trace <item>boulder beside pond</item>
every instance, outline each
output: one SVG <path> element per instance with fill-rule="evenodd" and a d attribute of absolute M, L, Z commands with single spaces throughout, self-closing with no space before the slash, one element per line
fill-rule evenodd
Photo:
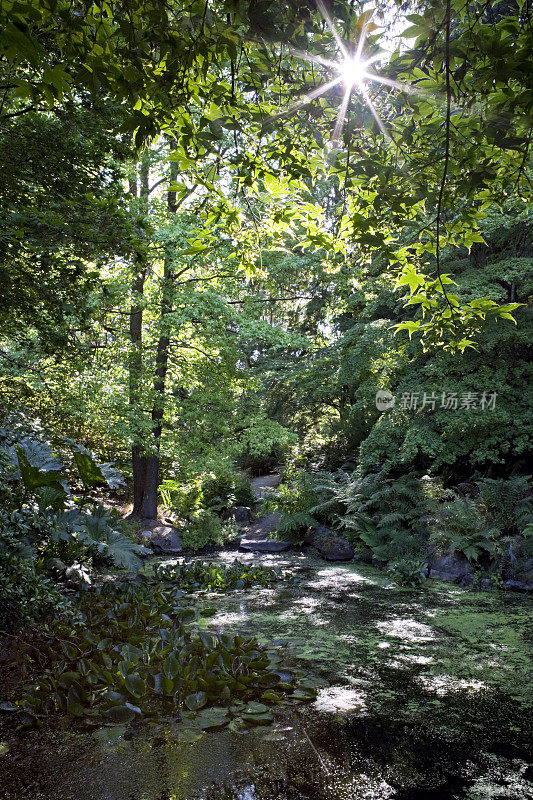
<path fill-rule="evenodd" d="M 250 522 L 251 518 L 251 508 L 244 506 L 231 506 L 224 514 L 224 519 L 231 521 L 237 524 L 246 524 Z"/>
<path fill-rule="evenodd" d="M 442 554 L 434 556 L 430 566 L 430 570 L 429 577 L 438 579 L 444 581 L 464 585 L 472 582 L 474 568 L 465 557 L 456 553 L 451 554 Z"/>
<path fill-rule="evenodd" d="M 321 542 L 332 536 L 331 529 L 323 525 L 317 525 L 316 527 L 308 529 L 303 538 L 302 543 L 308 545 L 312 545 L 318 548 Z"/>
<path fill-rule="evenodd" d="M 176 554 L 182 552 L 182 543 L 180 533 L 176 527 L 165 525 L 158 525 L 152 528 L 148 543 L 156 553 L 167 554 Z"/>
<path fill-rule="evenodd" d="M 343 561 L 352 560 L 355 554 L 353 546 L 346 540 L 337 536 L 330 536 L 317 541 L 316 546 L 324 559 L 331 561 Z"/>

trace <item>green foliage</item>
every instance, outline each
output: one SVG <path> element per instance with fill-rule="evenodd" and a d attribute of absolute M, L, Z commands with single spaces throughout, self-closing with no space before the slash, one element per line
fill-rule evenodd
<path fill-rule="evenodd" d="M 316 489 L 322 499 L 310 512 L 324 515 L 351 540 L 362 556 L 369 554 L 378 561 L 388 562 L 391 570 L 398 573 L 397 581 L 414 566 L 436 551 L 461 554 L 475 565 L 491 565 L 494 574 L 509 574 L 518 572 L 527 559 L 529 552 L 527 525 L 531 517 L 530 477 L 513 476 L 508 480 L 478 479 L 479 492 L 476 497 L 463 496 L 450 489 L 444 489 L 439 481 L 426 475 L 421 477 L 412 472 L 394 479 L 383 472 L 364 475 L 340 472 L 335 474 L 319 473 L 316 478 Z"/>
<path fill-rule="evenodd" d="M 423 479 L 411 473 L 395 479 L 387 476 L 385 472 L 367 474 L 362 477 L 340 473 L 330 476 L 325 475 L 317 483 L 317 489 L 324 498 L 312 511 L 329 512 L 333 522 L 354 544 L 363 554 L 365 546 L 375 559 L 383 562 L 396 561 L 423 553 L 429 533 L 428 514 L 432 506 L 434 496 L 442 493 L 437 482 L 424 475 Z"/>
<path fill-rule="evenodd" d="M 197 550 L 207 546 L 217 545 L 221 545 L 237 536 L 237 528 L 230 522 L 223 522 L 217 514 L 207 509 L 199 509 L 189 514 L 188 522 L 181 531 L 182 544 L 186 550 Z"/>
<path fill-rule="evenodd" d="M 39 620 L 51 612 L 69 613 L 70 601 L 62 595 L 54 583 L 46 574 L 41 565 L 29 558 L 19 539 L 8 531 L 2 529 L 1 534 L 2 542 L 0 546 L 0 636 L 11 633 L 22 627 L 29 620 Z"/>
<path fill-rule="evenodd" d="M 83 501 L 77 505 L 73 502 L 67 482 L 67 472 L 61 460 L 54 456 L 50 445 L 43 441 L 22 438 L 13 447 L 19 471 L 6 472 L 10 480 L 16 480 L 19 473 L 26 492 L 26 502 L 11 512 L 0 512 L 0 528 L 4 542 L 10 542 L 7 552 L 34 563 L 39 561 L 41 572 L 47 559 L 59 557 L 66 563 L 97 561 L 132 570 L 141 566 L 141 557 L 151 552 L 134 542 L 124 529 L 119 518 L 99 505 L 92 503 L 92 510 L 82 507 L 87 504 Z M 75 450 L 75 459 L 86 490 L 105 484 L 110 487 L 121 484 L 122 478 L 110 464 L 99 465 L 91 452 L 84 448 Z"/>
<path fill-rule="evenodd" d="M 119 568 L 130 570 L 137 570 L 141 565 L 141 558 L 152 553 L 148 549 L 134 542 L 121 525 L 119 519 L 112 513 L 100 506 L 88 513 L 80 513 L 70 518 L 68 523 L 74 537 L 83 543 L 89 554 L 93 554 L 93 560 L 109 563 Z M 61 518 L 57 521 L 61 524 Z"/>
<path fill-rule="evenodd" d="M 86 448 L 79 446 L 74 452 L 74 459 L 84 486 L 87 491 L 99 487 L 106 486 L 112 489 L 124 485 L 124 480 L 122 476 L 114 467 L 112 463 L 97 463 L 94 454 Z"/>
<path fill-rule="evenodd" d="M 190 561 L 185 560 L 178 564 L 167 564 L 161 563 L 154 565 L 153 570 L 154 577 L 159 581 L 175 584 L 179 590 L 187 593 L 199 591 L 212 592 L 224 592 L 237 589 L 245 589 L 255 585 L 262 586 L 267 586 L 281 578 L 282 574 L 279 567 L 266 568 L 252 564 L 244 564 L 236 559 L 231 565 L 208 562 L 204 562 L 200 560 Z"/>
<path fill-rule="evenodd" d="M 225 468 L 218 473 L 210 472 L 198 474 L 186 481 L 166 479 L 160 486 L 160 492 L 163 504 L 169 511 L 183 521 L 181 534 L 184 547 L 189 550 L 197 550 L 206 546 L 220 545 L 235 538 L 238 531 L 232 523 L 223 521 L 220 515 L 233 505 L 251 506 L 254 501 L 247 474 Z"/>
<path fill-rule="evenodd" d="M 531 452 L 531 321 L 527 305 L 531 296 L 530 45 L 531 7 L 501 4 L 488 10 L 451 0 L 444 19 L 439 3 L 414 3 L 411 31 L 415 43 L 384 58 L 379 68 L 388 87 L 376 86 L 374 105 L 393 141 L 387 143 L 363 92 L 353 92 L 345 126 L 334 125 L 343 102 L 335 91 L 316 98 L 317 67 L 293 56 L 295 45 L 325 57 L 335 45 L 318 9 L 292 0 L 284 4 L 135 2 L 125 17 L 120 5 L 88 6 L 79 15 L 65 2 L 6 2 L 0 7 L 2 99 L 0 145 L 0 305 L 2 317 L 0 400 L 13 409 L 24 403 L 56 430 L 126 460 L 134 445 L 144 466 L 148 457 L 160 458 L 163 502 L 185 521 L 187 543 L 198 547 L 226 536 L 217 515 L 233 502 L 249 504 L 219 465 L 233 462 L 269 467 L 285 458 L 307 468 L 346 469 L 382 476 L 384 486 L 339 486 L 321 502 L 290 476 L 280 491 L 281 528 L 295 536 L 326 512 L 361 546 L 383 560 L 409 556 L 427 540 L 427 494 L 408 496 L 409 480 L 392 481 L 399 473 L 438 474 L 450 486 L 481 473 L 496 479 L 525 471 Z M 129 549 L 106 522 L 75 517 L 65 479 L 74 476 L 69 457 L 66 471 L 37 461 L 23 443 L 17 442 L 18 464 L 30 503 L 56 532 L 53 546 L 86 547 L 99 556 Z M 497 528 L 514 537 L 530 517 L 512 519 L 512 492 L 498 504 L 489 485 L 480 487 Z M 78 447 L 74 457 L 85 491 L 117 485 L 109 471 Z M 493 409 L 445 408 L 440 397 L 489 391 L 498 396 Z M 347 37 L 360 26 L 357 4 L 335 3 L 331 17 Z M 397 397 L 394 407 L 380 413 L 374 400 L 377 388 L 387 388 Z M 0 487 L 9 509 L 21 508 L 20 483 Z M 388 32 L 374 31 L 364 47 L 373 55 Z M 418 408 L 403 406 L 400 398 L 418 393 Z M 394 91 L 394 81 L 412 84 L 423 91 Z M 156 480 L 151 480 L 151 517 L 157 512 Z M 424 395 L 437 397 L 436 408 L 420 407 Z M 478 555 L 481 541 L 459 543 Z M 306 97 L 311 90 L 314 100 L 293 106 L 295 96 Z M 272 43 L 291 41 L 280 53 Z M 339 141 L 328 148 L 334 128 Z"/>
<path fill-rule="evenodd" d="M 280 484 L 275 491 L 268 493 L 261 502 L 261 509 L 268 513 L 278 513 L 282 516 L 276 531 L 279 534 L 297 541 L 301 540 L 307 528 L 314 527 L 319 524 L 310 510 L 316 503 L 317 499 L 314 476 L 302 469 L 293 468 L 286 471 Z"/>
<path fill-rule="evenodd" d="M 206 564 L 183 564 L 176 567 L 160 567 L 155 578 L 138 577 L 134 584 L 109 583 L 79 595 L 76 600 L 76 615 L 69 619 L 58 617 L 47 622 L 33 633 L 32 655 L 23 660 L 20 679 L 29 683 L 20 705 L 31 714 L 42 715 L 57 711 L 85 718 L 104 718 L 111 722 L 129 723 L 142 715 L 178 713 L 185 726 L 200 730 L 222 727 L 235 718 L 247 723 L 260 724 L 271 720 L 269 706 L 288 695 L 300 700 L 315 697 L 316 689 L 279 671 L 279 656 L 258 643 L 254 637 L 208 633 L 197 628 L 195 610 L 183 596 L 198 589 L 221 591 L 256 584 L 266 585 L 280 576 L 278 572 L 236 563 L 228 568 Z"/>
<path fill-rule="evenodd" d="M 531 476 L 515 476 L 505 479 L 497 479 L 483 478 L 476 481 L 476 485 L 479 489 L 479 499 L 482 503 L 487 514 L 501 533 L 511 534 L 521 532 L 527 524 L 531 522 L 533 512 L 532 483 Z"/>
<path fill-rule="evenodd" d="M 455 496 L 452 500 L 437 508 L 435 515 L 435 529 L 430 538 L 436 546 L 446 548 L 451 552 L 461 553 L 470 561 L 476 562 L 483 556 L 490 556 L 495 548 L 495 542 L 499 532 L 492 517 L 486 514 L 482 503 L 472 498 Z"/>
<path fill-rule="evenodd" d="M 491 564 L 492 575 L 511 574 L 519 570 L 528 557 L 527 523 L 531 519 L 532 507 L 530 494 L 531 480 L 529 476 L 511 476 L 508 480 L 480 479 L 476 482 L 479 492 L 475 497 L 453 495 L 447 502 L 434 506 L 430 542 L 438 548 L 462 554 L 470 561 L 476 564 Z"/>
<path fill-rule="evenodd" d="M 94 296 L 98 294 L 99 268 L 124 252 L 134 233 L 125 214 L 120 185 L 122 174 L 119 162 L 130 150 L 120 139 L 109 135 L 110 110 L 101 107 L 97 113 L 78 107 L 71 107 L 68 113 L 38 115 L 29 102 L 27 115 L 17 116 L 20 101 L 15 103 L 14 118 L 2 120 L 0 135 L 0 163 L 10 165 L 0 172 L 0 316 L 3 334 L 12 336 L 12 355 L 16 357 L 21 348 L 17 338 L 23 325 L 31 334 L 25 341 L 26 348 L 52 353 L 72 349 L 72 328 L 86 329 L 94 309 Z M 5 77 L 5 61 L 0 70 Z M 24 72 L 19 77 L 24 80 L 29 76 Z"/>
<path fill-rule="evenodd" d="M 198 474 L 188 481 L 167 479 L 162 482 L 159 490 L 163 504 L 167 509 L 181 518 L 188 518 L 193 514 L 202 510 L 206 511 L 221 512 L 233 505 L 240 505 L 249 506 L 253 504 L 254 498 L 250 488 L 250 482 L 245 473 L 221 469 L 218 473 L 211 472 Z"/>
<path fill-rule="evenodd" d="M 426 579 L 427 571 L 427 563 L 419 560 L 403 558 L 397 561 L 390 562 L 387 568 L 387 572 L 394 583 L 403 586 L 409 586 L 413 588 L 417 588 L 423 585 Z"/>

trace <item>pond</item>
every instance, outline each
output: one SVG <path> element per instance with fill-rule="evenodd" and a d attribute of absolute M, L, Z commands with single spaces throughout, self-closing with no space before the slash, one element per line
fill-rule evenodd
<path fill-rule="evenodd" d="M 422 800 L 533 799 L 532 769 L 528 764 L 528 744 L 531 740 L 530 629 L 531 600 L 523 595 L 498 592 L 478 592 L 440 583 L 418 591 L 389 587 L 382 572 L 354 563 L 332 564 L 297 553 L 284 556 L 239 555 L 240 559 L 289 568 L 299 581 L 216 596 L 217 614 L 200 622 L 208 630 L 252 633 L 265 642 L 277 642 L 288 668 L 301 667 L 321 684 L 316 701 L 282 707 L 271 726 L 242 731 L 223 730 L 206 733 L 193 742 L 185 741 L 175 720 L 80 730 L 80 723 L 64 719 L 61 723 L 27 731 L 20 739 L 2 733 L 4 754 L 0 756 L 0 797 L 4 800 L 279 800 Z M 222 554 L 218 559 L 232 561 L 236 554 Z"/>

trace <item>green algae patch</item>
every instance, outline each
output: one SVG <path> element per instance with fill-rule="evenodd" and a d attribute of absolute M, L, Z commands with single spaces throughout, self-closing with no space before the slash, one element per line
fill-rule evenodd
<path fill-rule="evenodd" d="M 510 608 L 502 608 L 503 603 L 493 605 L 491 610 L 479 609 L 474 605 L 469 605 L 467 601 L 464 605 L 436 612 L 435 625 L 454 638 L 454 651 L 449 654 L 446 660 L 447 671 L 462 677 L 466 673 L 509 694 L 514 699 L 525 704 L 533 700 L 530 678 L 531 666 L 531 603 L 526 600 L 524 605 L 513 604 Z"/>

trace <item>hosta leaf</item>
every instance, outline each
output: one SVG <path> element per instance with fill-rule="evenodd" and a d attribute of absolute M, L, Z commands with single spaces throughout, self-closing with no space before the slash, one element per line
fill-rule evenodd
<path fill-rule="evenodd" d="M 146 693 L 147 689 L 145 682 L 138 674 L 134 673 L 126 676 L 125 681 L 125 685 L 129 692 L 135 697 L 139 699 L 143 697 Z"/>
<path fill-rule="evenodd" d="M 136 712 L 131 708 L 125 705 L 120 706 L 114 706 L 107 710 L 106 717 L 110 722 L 117 724 L 127 724 L 137 717 Z"/>
<path fill-rule="evenodd" d="M 227 709 L 214 707 L 213 708 L 205 709 L 199 712 L 196 719 L 196 723 L 201 729 L 205 730 L 222 728 L 229 723 L 230 719 Z"/>
<path fill-rule="evenodd" d="M 207 701 L 207 694 L 202 691 L 192 694 L 188 695 L 185 699 L 184 704 L 191 710 L 197 710 L 201 708 L 206 705 Z"/>

